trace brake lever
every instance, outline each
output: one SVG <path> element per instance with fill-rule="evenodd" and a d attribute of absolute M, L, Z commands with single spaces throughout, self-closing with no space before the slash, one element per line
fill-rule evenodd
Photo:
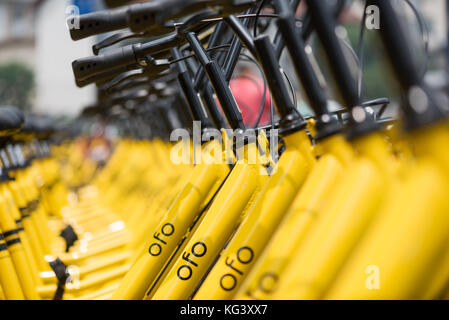
<path fill-rule="evenodd" d="M 136 80 L 132 80 L 125 82 L 114 89 L 110 89 L 109 92 L 105 92 L 110 95 L 115 94 L 119 92 L 127 90 L 132 89 L 139 87 L 148 86 L 151 80 L 147 78 L 141 78 L 143 79 Z"/>
<path fill-rule="evenodd" d="M 133 100 L 138 102 L 141 101 L 145 101 L 151 93 L 147 90 L 138 90 L 138 91 L 130 93 L 121 94 L 117 94 L 114 96 L 110 98 L 110 100 L 113 104 L 117 104 L 119 105 L 129 100 Z"/>
<path fill-rule="evenodd" d="M 189 18 L 184 22 L 176 25 L 178 34 L 185 34 L 189 32 L 193 32 L 197 34 L 206 27 L 212 26 L 210 25 L 219 22 L 204 21 L 204 20 L 216 17 L 218 14 L 218 12 L 207 8 Z"/>
<path fill-rule="evenodd" d="M 190 32 L 193 32 L 197 34 L 201 32 L 204 28 L 209 27 L 220 22 L 223 17 L 227 17 L 231 15 L 235 14 L 249 8 L 250 6 L 256 2 L 252 0 L 237 0 L 229 1 L 221 0 L 219 1 L 215 0 L 210 3 L 216 3 L 216 5 L 205 9 L 192 16 L 185 21 L 181 23 L 175 23 L 175 27 L 177 27 L 178 33 L 183 34 Z"/>
<path fill-rule="evenodd" d="M 139 85 L 144 84 L 148 86 L 144 89 L 141 89 L 133 91 L 130 90 L 134 88 L 134 86 L 130 86 L 129 90 L 124 92 L 116 92 L 111 96 L 111 100 L 116 101 L 119 99 L 132 100 L 139 100 L 143 101 L 148 99 L 151 95 L 160 97 L 167 88 L 167 83 L 161 81 L 157 81 L 149 84 L 149 81 L 145 81 L 145 83 L 140 83 Z"/>
<path fill-rule="evenodd" d="M 126 72 L 134 70 L 140 68 L 136 65 L 132 66 L 122 67 L 120 67 L 116 69 L 113 69 L 107 72 L 93 76 L 84 80 L 81 80 L 75 79 L 76 85 L 81 88 L 94 83 L 99 87 L 100 87 L 113 79 L 119 75 Z"/>
<path fill-rule="evenodd" d="M 146 56 L 144 63 L 142 60 L 141 65 L 145 65 L 143 69 L 136 70 L 126 74 L 121 75 L 114 79 L 111 84 L 115 83 L 118 85 L 127 79 L 133 79 L 142 77 L 146 76 L 147 77 L 158 76 L 162 73 L 166 71 L 170 68 L 170 64 L 168 59 L 155 59 L 150 56 Z"/>
<path fill-rule="evenodd" d="M 130 39 L 155 37 L 165 35 L 174 31 L 175 31 L 175 24 L 173 23 L 167 24 L 161 27 L 157 26 L 150 30 L 143 32 L 138 33 L 130 32 L 123 32 L 117 33 L 93 45 L 92 50 L 94 55 L 98 55 L 101 50 L 114 45 L 120 42 Z"/>
<path fill-rule="evenodd" d="M 120 91 L 145 85 L 149 85 L 158 86 L 150 82 L 157 80 L 162 83 L 167 83 L 172 81 L 175 79 L 175 75 L 171 73 L 164 71 L 158 72 L 160 73 L 149 72 L 146 70 L 140 73 L 134 72 L 125 74 L 115 79 L 101 89 L 105 91 L 109 94 Z"/>
<path fill-rule="evenodd" d="M 115 89 L 123 90 L 123 86 L 120 86 L 123 84 L 129 82 L 127 81 L 136 80 L 143 80 L 138 85 L 146 83 L 144 82 L 149 82 L 158 78 L 165 74 L 154 74 L 145 70 L 140 70 L 142 71 L 135 70 L 139 72 L 132 71 L 131 73 L 123 74 L 109 82 L 108 84 L 104 85 L 102 89 L 110 93 Z"/>
<path fill-rule="evenodd" d="M 97 56 L 100 52 L 101 50 L 114 45 L 120 42 L 128 39 L 137 38 L 141 38 L 148 37 L 148 33 L 143 32 L 143 33 L 124 32 L 120 32 L 113 35 L 93 45 L 92 48 L 93 53 Z"/>
<path fill-rule="evenodd" d="M 125 73 L 124 73 L 113 79 L 104 85 L 102 86 L 102 90 L 107 91 L 105 92 L 111 93 L 111 91 L 127 81 L 139 79 L 144 77 L 144 75 L 143 70 L 139 69 L 141 70 L 136 70 Z"/>
<path fill-rule="evenodd" d="M 258 2 L 257 0 L 217 0 L 213 1 L 217 5 L 221 6 L 220 10 L 220 14 L 225 16 L 234 14 L 248 10 Z"/>
<path fill-rule="evenodd" d="M 114 94 L 128 90 L 134 89 L 140 87 L 144 87 L 149 88 L 152 84 L 151 82 L 155 80 L 156 78 L 151 79 L 148 77 L 144 78 L 142 78 L 138 80 L 133 80 L 127 81 L 120 85 L 114 89 L 110 90 L 110 94 Z"/>

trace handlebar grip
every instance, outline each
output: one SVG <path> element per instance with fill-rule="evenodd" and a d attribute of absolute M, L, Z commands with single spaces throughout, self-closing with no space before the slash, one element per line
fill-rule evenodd
<path fill-rule="evenodd" d="M 127 22 L 129 27 L 131 31 L 136 32 L 142 32 L 154 27 L 160 19 L 158 16 L 168 5 L 161 1 L 152 1 L 154 2 L 143 3 L 139 3 L 128 6 L 127 15 Z M 173 1 L 165 1 L 170 3 Z"/>
<path fill-rule="evenodd" d="M 73 17 L 68 19 L 67 21 L 70 31 L 71 38 L 76 41 L 95 35 L 125 28 L 127 27 L 127 7 L 113 10 L 107 10 L 90 13 L 79 16 L 79 21 L 77 22 Z"/>
<path fill-rule="evenodd" d="M 205 8 L 210 1 L 208 0 L 157 0 L 151 2 L 143 3 L 139 3 L 128 6 L 127 14 L 128 18 L 128 23 L 130 30 L 137 33 L 149 30 L 149 29 L 158 31 L 162 33 L 164 29 L 161 27 L 169 20 L 180 18 L 194 13 Z"/>
<path fill-rule="evenodd" d="M 76 81 L 81 81 L 99 74 L 104 73 L 116 68 L 126 66 L 132 65 L 137 63 L 134 51 L 135 50 L 135 46 L 139 46 L 139 43 L 135 45 L 131 45 L 120 48 L 99 56 L 92 56 L 84 58 L 78 59 L 72 62 L 72 67 L 75 77 Z"/>
<path fill-rule="evenodd" d="M 126 5 L 131 4 L 133 0 L 106 0 L 104 1 L 107 7 L 112 8 L 113 8 Z"/>
<path fill-rule="evenodd" d="M 90 77 L 84 80 L 76 80 L 76 82 L 77 86 L 81 88 L 94 83 L 98 86 L 101 86 L 123 73 L 135 69 L 128 66 L 124 66 L 126 67 L 121 67 L 113 69 L 107 72 L 98 74 L 92 77 Z"/>

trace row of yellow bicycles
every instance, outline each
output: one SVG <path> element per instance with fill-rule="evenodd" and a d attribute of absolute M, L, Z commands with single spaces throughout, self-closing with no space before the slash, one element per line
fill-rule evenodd
<path fill-rule="evenodd" d="M 0 190 L 0 297 L 6 299 L 129 300 L 246 300 L 449 299 L 449 140 L 448 109 L 438 92 L 423 79 L 421 66 L 412 53 L 419 47 L 406 33 L 398 1 L 364 0 L 363 29 L 370 18 L 380 27 L 368 30 L 380 39 L 385 54 L 379 58 L 392 72 L 384 81 L 395 80 L 401 97 L 397 104 L 401 111 L 397 117 L 382 116 L 391 103 L 388 97 L 365 101 L 356 78 L 348 44 L 339 36 L 339 19 L 346 10 L 346 1 L 284 0 L 154 0 L 119 6 L 112 9 L 69 18 L 70 34 L 74 41 L 112 31 L 93 47 L 93 56 L 77 59 L 71 64 L 78 87 L 96 84 L 99 94 L 98 104 L 87 109 L 66 128 L 58 128 L 39 118 L 25 117 L 13 108 L 0 109 L 0 130 L 2 134 Z M 254 95 L 254 91 L 238 90 L 234 74 L 242 61 L 261 73 L 255 108 L 249 111 L 241 100 Z M 288 53 L 292 73 L 302 86 L 301 97 L 314 112 L 305 116 L 297 104 L 297 91 L 280 63 L 282 53 Z M 322 55 L 316 55 L 310 44 L 312 37 L 322 47 Z M 249 123 L 246 112 L 256 112 L 255 123 Z M 334 98 L 342 102 L 338 109 L 328 101 Z M 334 80 L 335 85 L 325 89 L 325 81 Z M 326 77 L 318 70 L 327 64 Z"/>

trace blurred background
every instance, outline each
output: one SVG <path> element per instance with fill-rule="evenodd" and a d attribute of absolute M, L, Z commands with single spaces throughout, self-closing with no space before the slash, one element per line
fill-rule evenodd
<path fill-rule="evenodd" d="M 92 55 L 91 47 L 98 39 L 92 38 L 75 42 L 71 40 L 66 25 L 66 20 L 76 6 L 81 14 L 106 8 L 104 0 L 0 0 L 0 105 L 13 105 L 28 111 L 66 117 L 77 115 L 84 106 L 95 104 L 96 92 L 93 85 L 82 89 L 76 87 L 71 68 L 71 62 L 77 58 Z M 446 0 L 412 0 L 416 7 L 422 13 L 430 35 L 427 80 L 437 86 L 446 87 L 446 76 L 444 75 L 447 31 L 446 20 Z M 384 96 L 395 97 L 389 83 L 384 81 L 385 76 L 384 69 L 378 65 L 382 61 L 379 57 L 380 49 L 375 39 L 368 32 L 365 39 L 365 49 L 363 69 L 365 100 Z M 363 12 L 363 1 L 349 1 L 350 8 L 340 19 L 345 27 L 341 33 L 357 49 L 360 28 L 360 22 Z M 409 31 L 417 40 L 422 42 L 422 32 L 411 8 L 402 4 L 410 24 Z M 284 70 L 290 74 L 299 93 L 301 90 L 295 80 L 294 74 L 289 66 L 288 56 L 283 58 Z M 307 110 L 307 106 L 301 105 L 302 99 L 298 94 L 300 108 Z M 319 59 L 319 47 L 316 53 Z"/>
<path fill-rule="evenodd" d="M 75 86 L 70 62 L 82 56 L 91 55 L 91 47 L 96 39 L 89 39 L 75 43 L 70 38 L 66 23 L 66 19 L 70 13 L 70 5 L 77 5 L 81 14 L 86 13 L 104 8 L 103 1 L 79 0 L 0 0 L 0 105 L 13 105 L 29 111 L 51 114 L 56 116 L 63 115 L 71 116 L 79 113 L 80 108 L 91 103 L 95 100 L 95 89 L 91 87 L 80 89 Z"/>

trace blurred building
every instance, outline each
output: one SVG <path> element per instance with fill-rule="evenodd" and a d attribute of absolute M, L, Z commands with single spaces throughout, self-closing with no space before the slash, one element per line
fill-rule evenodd
<path fill-rule="evenodd" d="M 81 89 L 76 87 L 71 66 L 71 62 L 76 59 L 82 57 L 92 55 L 91 48 L 95 40 L 91 38 L 75 42 L 71 40 L 66 23 L 68 6 L 73 5 L 73 1 L 63 0 L 42 0 L 35 15 L 35 43 L 36 99 L 35 110 L 41 112 L 49 112 L 55 114 L 66 114 L 73 115 L 78 113 L 80 109 L 94 102 L 96 95 L 95 88 L 92 86 Z"/>
<path fill-rule="evenodd" d="M 101 1 L 79 0 L 0 0 L 0 65 L 15 62 L 25 65 L 34 71 L 35 85 L 33 111 L 61 115 L 61 114 L 72 115 L 77 114 L 81 108 L 93 102 L 96 96 L 94 87 L 80 89 L 76 87 L 71 68 L 71 62 L 80 57 L 92 55 L 91 47 L 94 43 L 94 39 L 73 42 L 66 27 L 67 9 L 70 5 L 77 5 L 80 9 L 80 14 L 95 10 L 100 7 Z"/>
<path fill-rule="evenodd" d="M 42 1 L 38 0 L 0 0 L 0 62 L 3 62 L 12 60 L 22 62 L 30 66 L 34 66 L 35 42 L 35 34 L 34 30 L 35 22 L 35 14 Z"/>

